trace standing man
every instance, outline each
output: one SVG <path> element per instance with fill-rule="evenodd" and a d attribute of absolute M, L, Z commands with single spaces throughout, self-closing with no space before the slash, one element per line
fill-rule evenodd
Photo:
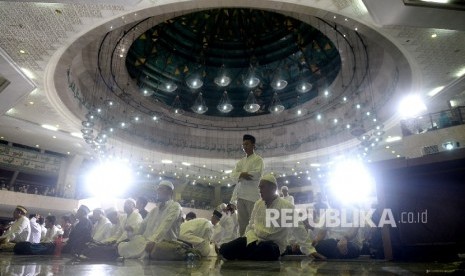
<path fill-rule="evenodd" d="M 254 204 L 260 197 L 258 188 L 259 182 L 263 172 L 264 166 L 263 160 L 261 157 L 254 153 L 256 140 L 254 136 L 247 134 L 243 136 L 243 141 L 242 146 L 243 150 L 247 155 L 239 161 L 231 174 L 232 178 L 237 181 L 236 189 L 237 195 L 237 205 L 239 229 L 239 235 L 243 236 L 251 215 Z"/>
<path fill-rule="evenodd" d="M 294 205 L 294 197 L 290 195 L 289 196 L 288 187 L 286 186 L 282 186 L 281 188 L 281 192 L 283 195 L 283 199 L 287 200 L 288 201 L 292 204 Z"/>

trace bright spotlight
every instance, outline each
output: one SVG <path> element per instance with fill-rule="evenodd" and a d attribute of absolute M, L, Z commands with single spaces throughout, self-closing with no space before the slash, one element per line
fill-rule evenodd
<path fill-rule="evenodd" d="M 412 94 L 407 96 L 403 99 L 399 105 L 399 111 L 402 117 L 406 118 L 413 117 L 414 117 L 418 115 L 422 112 L 426 110 L 426 107 L 419 95 L 416 95 Z"/>
<path fill-rule="evenodd" d="M 338 200 L 343 203 L 362 203 L 368 201 L 374 190 L 374 181 L 373 179 L 361 161 L 351 160 L 346 160 L 337 163 L 330 175 L 328 185 L 331 192 L 336 198 Z"/>
<path fill-rule="evenodd" d="M 86 179 L 87 190 L 93 195 L 99 197 L 117 197 L 122 196 L 126 189 L 132 185 L 133 179 L 133 173 L 130 167 L 126 164 L 121 162 L 112 161 L 108 161 L 99 164 L 95 167 L 87 174 Z"/>

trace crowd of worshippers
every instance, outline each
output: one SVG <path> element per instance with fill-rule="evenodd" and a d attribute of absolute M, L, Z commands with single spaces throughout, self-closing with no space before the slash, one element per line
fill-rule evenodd
<path fill-rule="evenodd" d="M 199 218 L 192 212 L 186 214 L 184 219 L 180 204 L 173 200 L 174 185 L 170 182 L 163 179 L 156 188 L 157 200 L 156 206 L 150 211 L 145 210 L 146 201 L 129 199 L 124 201 L 124 214 L 112 209 L 105 211 L 99 208 L 92 211 L 85 205 L 80 205 L 73 217 L 63 216 L 59 224 L 54 216 L 48 216 L 43 219 L 36 214 L 28 216 L 28 212 L 25 206 L 17 206 L 13 213 L 14 221 L 0 238 L 0 252 L 12 252 L 22 255 L 52 255 L 71 254 L 74 258 L 96 260 L 115 260 L 119 258 L 147 258 L 157 260 L 184 260 L 188 255 L 198 258 L 217 255 L 227 260 L 245 260 L 266 261 L 277 260 L 284 255 L 305 255 L 319 259 L 333 258 L 342 259 L 359 257 L 361 248 L 359 228 L 328 228 L 316 229 L 304 221 L 292 227 L 280 227 L 273 224 L 266 226 L 266 209 L 294 209 L 294 205 L 287 198 L 279 196 L 277 182 L 273 174 L 267 174 L 260 178 L 258 186 L 260 197 L 253 205 L 248 223 L 241 235 L 236 204 L 221 204 L 212 214 L 210 219 Z M 318 208 L 328 208 L 320 199 Z"/>

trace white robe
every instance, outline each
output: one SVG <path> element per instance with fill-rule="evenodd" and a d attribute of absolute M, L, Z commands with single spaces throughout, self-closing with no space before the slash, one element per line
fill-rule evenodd
<path fill-rule="evenodd" d="M 239 228 L 237 216 L 237 212 L 230 214 L 226 214 L 224 213 L 218 224 L 221 229 L 216 231 L 221 231 L 221 235 L 218 241 L 218 234 L 217 234 L 215 243 L 219 246 L 223 244 L 231 241 L 239 237 Z"/>
<path fill-rule="evenodd" d="M 240 184 L 236 186 L 237 199 L 242 199 L 254 202 L 260 198 L 259 190 L 258 188 L 259 182 L 263 172 L 264 167 L 264 163 L 261 157 L 254 153 L 247 157 L 242 158 L 236 165 L 236 166 L 230 175 L 232 179 L 236 180 Z M 239 179 L 239 177 L 242 172 L 246 172 L 253 176 L 251 180 Z"/>
<path fill-rule="evenodd" d="M 40 224 L 38 224 L 37 220 L 38 219 L 34 217 L 30 219 L 30 223 L 31 233 L 30 233 L 28 241 L 32 243 L 40 243 L 41 237 L 41 229 L 42 231 Z"/>
<path fill-rule="evenodd" d="M 283 209 L 290 209 L 294 210 L 294 205 L 281 197 L 277 197 L 268 208 L 262 199 L 256 201 L 252 213 L 250 220 L 245 232 L 245 236 L 247 240 L 247 245 L 255 241 L 259 242 L 264 241 L 272 241 L 278 245 L 281 255 L 285 250 L 289 239 L 294 238 L 306 251 L 301 251 L 307 255 L 316 251 L 311 244 L 311 239 L 303 225 L 304 224 L 300 222 L 297 227 L 282 227 L 273 225 L 273 223 L 268 227 L 266 227 L 266 218 L 267 220 L 266 211 L 268 209 L 274 209 L 279 211 Z M 279 224 L 282 219 L 278 219 Z"/>
<path fill-rule="evenodd" d="M 287 196 L 283 196 L 283 200 L 284 199 L 288 201 L 292 204 L 294 205 L 294 197 L 288 194 Z"/>
<path fill-rule="evenodd" d="M 94 241 L 101 242 L 109 237 L 111 233 L 112 223 L 105 217 L 101 217 L 98 222 L 94 225 L 92 233 L 92 237 Z"/>
<path fill-rule="evenodd" d="M 47 231 L 44 237 L 42 237 L 41 242 L 45 243 L 49 243 L 54 242 L 57 235 L 61 233 L 59 228 L 57 226 L 53 225 L 52 228 L 47 229 Z"/>
<path fill-rule="evenodd" d="M 140 224 L 143 220 L 137 209 L 135 209 L 129 216 L 128 218 L 126 214 L 119 216 L 119 223 L 113 226 L 112 233 L 110 237 L 103 241 L 106 242 L 112 242 L 114 241 L 118 243 L 122 241 L 131 237 L 131 235 L 128 235 L 127 231 L 124 229 L 128 226 L 131 226 L 133 229 L 133 233 L 138 233 Z"/>
<path fill-rule="evenodd" d="M 145 253 L 145 248 L 148 242 L 154 242 L 156 243 L 164 240 L 168 241 L 177 240 L 180 230 L 180 226 L 182 218 L 181 206 L 176 202 L 169 200 L 162 205 L 159 204 L 149 212 L 146 218 L 142 222 L 139 229 L 138 234 L 133 237 L 129 242 L 121 242 L 118 246 L 118 252 L 120 256 L 127 258 L 138 258 L 147 256 Z"/>
<path fill-rule="evenodd" d="M 7 232 L 3 234 L 0 238 L 6 238 L 5 242 L 23 242 L 28 241 L 30 234 L 31 231 L 30 222 L 28 218 L 24 216 L 22 216 L 16 220 L 7 231 Z"/>
<path fill-rule="evenodd" d="M 204 218 L 196 218 L 185 222 L 181 224 L 180 229 L 180 234 L 179 239 L 187 242 L 193 245 L 194 249 L 199 250 L 202 256 L 208 256 L 210 252 L 210 241 L 212 237 L 213 231 L 213 227 L 212 223 L 208 220 Z"/>

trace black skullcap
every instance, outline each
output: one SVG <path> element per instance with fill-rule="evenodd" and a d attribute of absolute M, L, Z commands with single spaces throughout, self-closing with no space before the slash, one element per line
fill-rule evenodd
<path fill-rule="evenodd" d="M 254 145 L 256 140 L 254 136 L 247 134 L 246 133 L 243 137 L 243 141 L 246 140 L 250 140 Z"/>
<path fill-rule="evenodd" d="M 219 219 L 221 219 L 222 215 L 219 211 L 215 210 L 213 211 L 213 215 L 217 217 Z"/>

